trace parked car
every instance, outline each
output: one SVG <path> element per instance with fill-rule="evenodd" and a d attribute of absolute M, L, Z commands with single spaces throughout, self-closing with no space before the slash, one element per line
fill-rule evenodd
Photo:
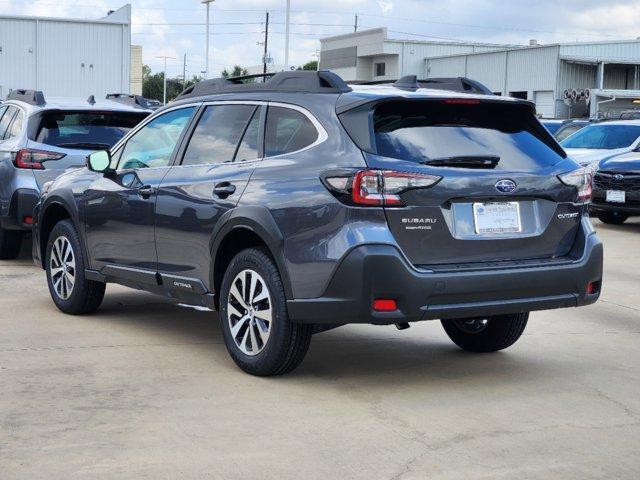
<path fill-rule="evenodd" d="M 595 169 L 601 161 L 637 149 L 640 145 L 640 120 L 620 120 L 592 124 L 585 127 L 561 142 L 562 147 L 571 158 L 584 166 L 590 166 Z"/>
<path fill-rule="evenodd" d="M 561 142 L 578 131 L 592 123 L 590 120 L 575 119 L 566 122 L 558 129 L 555 131 L 554 136 L 558 142 Z"/>
<path fill-rule="evenodd" d="M 349 323 L 396 325 L 401 329 L 418 320 L 441 319 L 446 333 L 461 348 L 475 352 L 497 351 L 513 344 L 523 334 L 530 311 L 587 305 L 598 300 L 602 276 L 602 246 L 587 217 L 593 171 L 571 160 L 536 119 L 534 106 L 526 101 L 476 93 L 461 86 L 461 91 L 426 89 L 412 76 L 392 84 L 350 86 L 332 72 L 280 72 L 263 83 L 239 83 L 242 79 L 210 79 L 185 90 L 172 104 L 157 111 L 110 150 L 91 154 L 87 168 L 67 173 L 49 184 L 36 208 L 33 249 L 36 263 L 45 269 L 52 300 L 63 313 L 84 314 L 98 309 L 109 281 L 168 296 L 184 303 L 218 310 L 224 340 L 233 360 L 245 371 L 261 376 L 288 373 L 303 360 L 313 333 Z"/>
<path fill-rule="evenodd" d="M 593 202 L 590 208 L 602 222 L 610 224 L 622 224 L 631 216 L 640 215 L 640 152 L 630 152 L 601 162 L 599 170 L 595 175 L 594 182 Z"/>
<path fill-rule="evenodd" d="M 540 121 L 545 128 L 553 135 L 566 123 L 570 120 L 564 119 L 541 119 Z"/>
<path fill-rule="evenodd" d="M 96 101 L 93 96 L 86 101 L 67 99 L 45 99 L 42 92 L 30 90 L 14 90 L 0 107 L 0 260 L 18 257 L 23 234 L 32 228 L 33 208 L 39 197 L 42 186 L 68 169 L 84 166 L 88 153 L 110 147 L 151 112 L 134 105 L 109 101 Z"/>

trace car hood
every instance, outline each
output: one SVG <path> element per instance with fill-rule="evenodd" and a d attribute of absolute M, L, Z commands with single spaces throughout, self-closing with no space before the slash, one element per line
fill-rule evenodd
<path fill-rule="evenodd" d="M 618 149 L 595 149 L 573 148 L 566 148 L 564 149 L 568 156 L 580 164 L 584 166 L 590 165 L 596 167 L 598 163 L 606 159 L 628 152 L 628 148 Z"/>
<path fill-rule="evenodd" d="M 601 162 L 599 168 L 603 171 L 616 171 L 640 174 L 640 153 L 636 152 L 630 152 L 625 154 L 609 158 Z"/>

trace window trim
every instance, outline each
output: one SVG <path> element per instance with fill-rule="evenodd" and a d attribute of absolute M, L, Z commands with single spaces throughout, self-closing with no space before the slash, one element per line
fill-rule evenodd
<path fill-rule="evenodd" d="M 379 62 L 374 62 L 374 75 L 375 77 L 379 77 L 386 76 L 386 61 L 381 61 Z M 383 73 L 382 74 L 378 74 L 378 66 L 382 66 Z"/>
<path fill-rule="evenodd" d="M 298 105 L 275 101 L 253 100 L 213 100 L 200 103 L 200 110 L 196 113 L 183 138 L 183 143 L 177 153 L 173 167 L 178 168 L 196 167 L 199 165 L 183 165 L 182 163 L 185 152 L 188 145 L 187 137 L 190 139 L 197 124 L 196 120 L 199 120 L 206 107 L 218 105 L 248 105 L 263 106 L 261 122 L 261 126 L 259 138 L 261 143 L 260 152 L 263 156 L 253 160 L 248 160 L 244 162 L 228 162 L 230 163 L 247 164 L 262 161 L 268 159 L 275 159 L 297 154 L 315 147 L 326 141 L 329 137 L 327 131 L 317 118 L 307 109 Z M 288 153 L 275 156 L 264 156 L 264 144 L 266 123 L 269 106 L 280 107 L 297 111 L 303 114 L 314 126 L 318 134 L 316 141 L 309 145 L 301 149 Z M 220 164 L 210 163 L 201 165 L 222 165 Z"/>

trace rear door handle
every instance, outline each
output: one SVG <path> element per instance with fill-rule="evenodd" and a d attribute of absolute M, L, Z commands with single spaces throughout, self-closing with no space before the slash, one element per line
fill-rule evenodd
<path fill-rule="evenodd" d="M 149 185 L 145 185 L 137 189 L 138 194 L 144 198 L 148 198 L 155 193 L 155 188 L 154 188 Z"/>
<path fill-rule="evenodd" d="M 228 182 L 222 182 L 217 184 L 216 184 L 213 190 L 214 195 L 215 195 L 222 199 L 226 198 L 233 194 L 236 190 L 236 186 Z"/>

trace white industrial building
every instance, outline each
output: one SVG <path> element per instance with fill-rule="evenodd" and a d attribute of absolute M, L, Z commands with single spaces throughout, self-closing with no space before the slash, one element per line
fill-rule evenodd
<path fill-rule="evenodd" d="M 21 88 L 42 90 L 46 96 L 103 96 L 109 93 L 129 93 L 132 78 L 131 69 L 131 7 L 127 5 L 101 19 L 94 20 L 0 15 L 0 98 L 4 98 L 13 89 Z"/>
<path fill-rule="evenodd" d="M 421 78 L 466 76 L 484 84 L 496 94 L 528 99 L 536 103 L 539 114 L 546 118 L 564 118 L 586 116 L 614 116 L 621 111 L 640 107 L 640 40 L 588 42 L 564 44 L 540 45 L 533 41 L 527 46 L 442 42 L 430 42 L 388 39 L 386 29 L 380 28 L 321 39 L 321 68 L 329 68 L 348 80 L 371 81 L 399 78 L 404 75 L 414 74 Z"/>

